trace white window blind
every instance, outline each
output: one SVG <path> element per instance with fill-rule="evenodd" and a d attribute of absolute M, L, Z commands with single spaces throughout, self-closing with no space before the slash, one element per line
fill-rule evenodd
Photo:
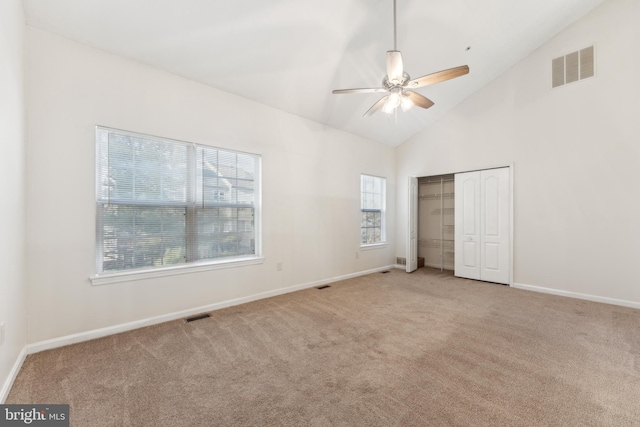
<path fill-rule="evenodd" d="M 206 260 L 232 259 L 257 255 L 259 199 L 260 156 L 101 127 L 97 127 L 96 135 L 97 147 L 97 188 L 96 267 L 98 273 L 190 263 Z"/>
<path fill-rule="evenodd" d="M 361 245 L 366 245 L 377 244 L 386 242 L 385 229 L 385 203 L 386 180 L 387 179 L 363 174 L 361 177 Z"/>

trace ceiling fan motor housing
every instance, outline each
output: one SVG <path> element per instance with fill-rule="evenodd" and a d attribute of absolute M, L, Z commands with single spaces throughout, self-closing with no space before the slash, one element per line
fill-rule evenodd
<path fill-rule="evenodd" d="M 383 77 L 382 85 L 385 89 L 389 90 L 393 88 L 398 86 L 403 87 L 410 81 L 410 77 L 408 73 L 404 72 L 403 71 L 402 79 L 397 82 L 393 82 L 389 81 L 388 76 L 385 75 L 384 79 Z"/>

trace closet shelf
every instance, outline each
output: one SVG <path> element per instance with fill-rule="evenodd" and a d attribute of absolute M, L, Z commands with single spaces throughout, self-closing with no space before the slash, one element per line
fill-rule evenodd
<path fill-rule="evenodd" d="M 454 197 L 454 193 L 450 192 L 448 193 L 443 193 L 423 194 L 419 195 L 419 199 L 424 200 L 440 200 L 441 198 L 448 199 L 453 199 Z"/>
<path fill-rule="evenodd" d="M 434 209 L 431 211 L 431 215 L 453 215 L 454 213 L 454 208 L 437 208 L 439 209 Z"/>
<path fill-rule="evenodd" d="M 447 178 L 433 178 L 435 179 L 427 178 L 421 178 L 418 180 L 419 184 L 439 184 L 449 182 L 453 182 L 454 180 L 454 176 L 452 175 L 450 176 L 445 177 Z"/>
<path fill-rule="evenodd" d="M 440 249 L 441 247 L 445 249 L 449 249 L 453 250 L 454 244 L 454 240 L 444 239 L 433 239 L 427 238 L 429 239 L 419 239 L 418 242 L 419 246 L 430 248 L 435 248 Z"/>

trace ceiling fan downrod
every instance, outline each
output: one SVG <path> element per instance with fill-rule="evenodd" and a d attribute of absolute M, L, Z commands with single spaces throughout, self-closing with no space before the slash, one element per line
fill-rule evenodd
<path fill-rule="evenodd" d="M 397 51 L 397 29 L 396 6 L 396 0 L 393 0 L 393 13 L 394 33 L 394 50 Z"/>

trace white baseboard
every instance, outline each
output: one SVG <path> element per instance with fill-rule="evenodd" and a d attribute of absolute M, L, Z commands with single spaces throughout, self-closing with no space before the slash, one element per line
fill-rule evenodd
<path fill-rule="evenodd" d="M 550 294 L 597 302 L 633 308 L 640 309 L 640 302 L 636 302 L 592 295 L 579 293 L 548 288 L 518 283 L 512 283 L 514 288 L 522 289 L 537 292 Z"/>
<path fill-rule="evenodd" d="M 33 343 L 26 346 L 26 354 L 30 354 L 111 335 L 148 326 L 178 319 L 201 313 L 213 311 L 224 308 L 305 289 L 319 286 L 348 279 L 388 270 L 394 266 L 391 265 L 335 277 L 283 288 L 225 301 L 167 314 L 108 327 L 93 330 Z"/>
<path fill-rule="evenodd" d="M 0 391 L 0 404 L 3 404 L 6 400 L 16 378 L 26 358 L 27 354 L 27 349 L 28 348 L 24 347 L 18 356 L 14 365 L 10 372 L 8 377 L 2 387 Z"/>

